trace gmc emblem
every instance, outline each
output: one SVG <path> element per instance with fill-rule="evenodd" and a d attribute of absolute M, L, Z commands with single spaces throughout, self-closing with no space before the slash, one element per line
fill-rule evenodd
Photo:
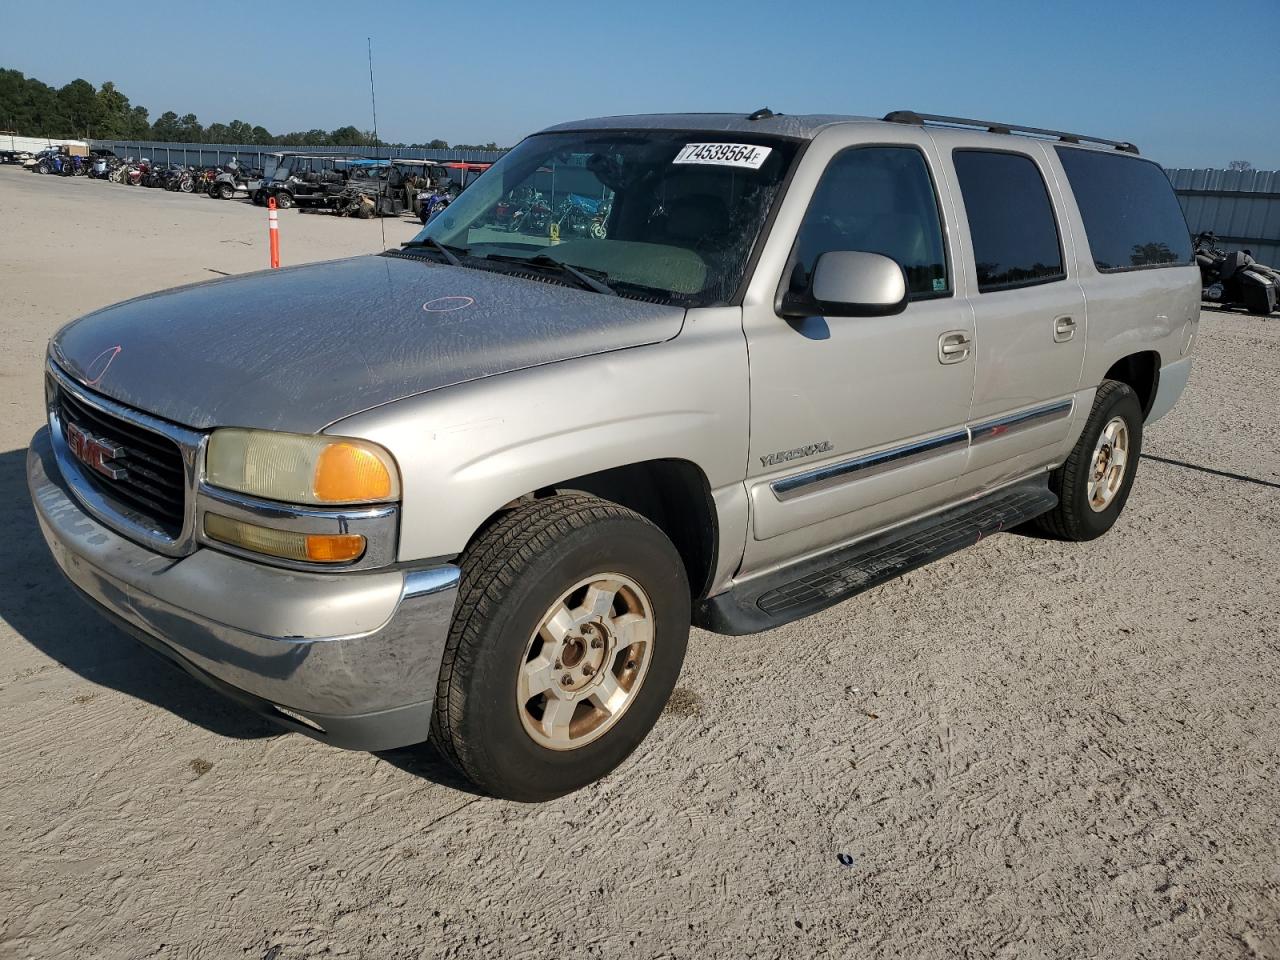
<path fill-rule="evenodd" d="M 70 451 L 75 458 L 93 470 L 112 480 L 122 480 L 127 474 L 125 469 L 111 465 L 111 461 L 123 456 L 125 452 L 123 448 L 92 436 L 70 421 L 63 421 L 64 432 Z"/>

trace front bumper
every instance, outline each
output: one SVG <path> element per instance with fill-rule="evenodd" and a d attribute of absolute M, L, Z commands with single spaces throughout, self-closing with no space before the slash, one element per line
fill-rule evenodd
<path fill-rule="evenodd" d="M 56 464 L 46 427 L 34 436 L 27 455 L 28 485 L 41 529 L 57 564 L 73 585 L 107 617 L 203 682 L 290 729 L 351 750 L 380 750 L 420 742 L 428 736 L 438 675 L 460 577 L 459 568 L 446 564 L 417 569 L 345 574 L 314 574 L 269 567 L 206 548 L 179 559 L 157 554 L 112 531 L 85 512 L 73 498 Z"/>

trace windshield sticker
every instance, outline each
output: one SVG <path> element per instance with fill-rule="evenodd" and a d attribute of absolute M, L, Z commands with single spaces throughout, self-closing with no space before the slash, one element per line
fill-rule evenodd
<path fill-rule="evenodd" d="M 749 144 L 719 143 L 691 143 L 682 148 L 671 163 L 676 164 L 698 164 L 728 166 L 756 170 L 760 168 L 771 152 L 772 148 Z"/>

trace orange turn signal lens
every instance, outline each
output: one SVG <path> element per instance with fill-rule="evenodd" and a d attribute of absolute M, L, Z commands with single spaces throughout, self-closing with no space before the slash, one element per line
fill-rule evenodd
<path fill-rule="evenodd" d="M 306 536 L 306 548 L 307 558 L 313 562 L 328 563 L 344 562 L 356 559 L 362 555 L 365 549 L 365 538 L 360 535 L 349 534 L 321 535 L 313 534 Z"/>
<path fill-rule="evenodd" d="M 394 494 L 393 481 L 386 464 L 367 447 L 348 442 L 335 442 L 327 445 L 320 453 L 316 463 L 313 484 L 314 497 L 321 502 L 342 503 L 386 500 Z"/>

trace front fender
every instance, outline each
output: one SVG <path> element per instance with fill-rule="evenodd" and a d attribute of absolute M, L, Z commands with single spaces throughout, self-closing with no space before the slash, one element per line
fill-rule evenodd
<path fill-rule="evenodd" d="M 400 561 L 457 556 L 488 517 L 516 498 L 585 474 L 654 459 L 682 459 L 701 467 L 713 492 L 742 484 L 747 456 L 749 420 L 747 355 L 739 308 L 691 310 L 683 332 L 671 341 L 552 364 L 457 385 L 388 404 L 331 424 L 324 432 L 370 439 L 391 451 L 401 468 L 403 497 L 399 551 Z"/>

